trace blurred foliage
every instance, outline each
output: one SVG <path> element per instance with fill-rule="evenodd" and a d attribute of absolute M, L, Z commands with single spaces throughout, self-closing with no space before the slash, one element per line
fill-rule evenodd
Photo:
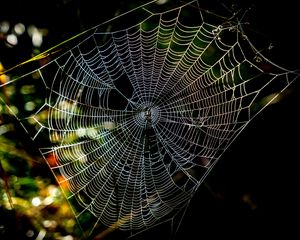
<path fill-rule="evenodd" d="M 41 239 L 73 239 L 76 233 L 76 222 L 68 204 L 44 160 L 37 153 L 34 146 L 31 144 L 31 140 L 23 141 L 25 137 L 19 137 L 24 133 L 20 127 L 11 123 L 7 123 L 10 115 L 5 106 L 1 105 L 2 113 L 0 127 L 0 213 L 0 240 L 17 239 L 38 239 L 37 236 Z"/>
<path fill-rule="evenodd" d="M 76 235 L 76 221 L 72 212 L 66 200 L 44 160 L 39 153 L 30 138 L 26 139 L 26 134 L 17 121 L 13 119 L 12 111 L 24 111 L 25 109 L 18 108 L 15 106 L 9 108 L 1 102 L 0 107 L 1 111 L 0 126 L 0 216 L 0 240 L 17 239 L 74 239 Z M 0 93 L 1 98 L 5 98 L 8 93 L 6 90 Z M 31 99 L 37 103 L 40 99 L 37 93 L 37 99 Z M 9 76 L 2 75 L 2 81 Z M 22 93 L 26 94 L 26 90 Z"/>
<path fill-rule="evenodd" d="M 58 239 L 73 240 L 79 234 L 74 215 L 67 201 L 44 160 L 36 147 L 19 123 L 13 116 L 17 113 L 23 115 L 22 112 L 27 114 L 39 107 L 44 101 L 43 96 L 34 85 L 28 82 L 24 82 L 20 85 L 13 84 L 5 86 L 6 82 L 12 77 L 17 77 L 6 74 L 0 74 L 0 81 L 1 88 L 0 95 L 0 202 L 0 239 L 5 240 L 16 239 L 20 240 L 25 239 Z M 43 41 L 47 39 L 48 30 L 45 28 L 38 28 L 33 25 L 27 25 L 0 19 L 0 73 L 20 62 L 40 53 L 43 49 Z M 32 80 L 36 77 L 32 75 Z"/>

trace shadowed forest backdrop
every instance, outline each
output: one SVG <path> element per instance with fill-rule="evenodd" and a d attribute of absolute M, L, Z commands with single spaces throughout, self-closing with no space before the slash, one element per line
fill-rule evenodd
<path fill-rule="evenodd" d="M 280 97 L 278 102 L 269 106 L 256 118 L 246 128 L 223 156 L 198 191 L 186 213 L 175 239 L 213 239 L 217 237 L 243 239 L 265 236 L 269 238 L 280 235 L 285 239 L 291 239 L 287 236 L 299 236 L 295 220 L 299 215 L 299 189 L 300 177 L 298 168 L 299 156 L 299 122 L 300 84 L 298 79 Z M 0 131 L 0 239 L 61 239 L 70 240 L 75 239 L 78 234 L 75 220 L 52 175 L 33 143 L 16 121 L 4 113 L 5 109 L 1 105 Z M 27 1 L 12 0 L 0 2 L 0 71 L 4 71 L 95 25 L 142 4 L 148 1 L 117 1 L 113 0 L 100 2 L 89 0 L 51 0 L 43 1 L 33 0 Z M 300 40 L 297 33 L 299 20 L 296 4 L 291 0 L 279 3 L 254 0 L 244 1 L 211 1 L 210 11 L 216 7 L 249 9 L 244 17 L 250 24 L 251 29 L 265 41 L 262 45 L 263 53 L 280 66 L 290 69 L 300 69 Z M 161 228 L 141 236 L 141 239 L 151 239 L 155 236 L 167 236 L 170 231 L 165 225 Z M 5 82 L 5 75 L 0 77 L 1 84 Z M 25 96 L 30 89 L 22 89 Z M 117 239 L 113 234 L 107 239 Z M 42 97 L 37 94 L 35 101 Z M 255 46 L 257 39 L 253 39 Z"/>

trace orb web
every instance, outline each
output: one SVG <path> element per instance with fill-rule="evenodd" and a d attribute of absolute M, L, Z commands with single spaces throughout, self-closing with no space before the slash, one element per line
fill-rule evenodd
<path fill-rule="evenodd" d="M 195 1 L 170 7 L 152 2 L 105 23 L 92 28 L 36 57 L 27 62 L 31 70 L 16 77 L 12 77 L 0 87 L 14 85 L 26 81 L 45 92 L 45 101 L 39 104 L 25 116 L 13 111 L 12 105 L 16 99 L 6 102 L 7 106 L 38 145 L 44 157 L 72 208 L 75 216 L 87 236 L 97 235 L 107 228 L 135 233 L 169 220 L 173 222 L 177 214 L 186 207 L 195 192 L 221 156 L 247 124 L 300 74 L 281 68 L 267 59 L 252 45 L 237 18 L 221 18 L 201 9 Z"/>

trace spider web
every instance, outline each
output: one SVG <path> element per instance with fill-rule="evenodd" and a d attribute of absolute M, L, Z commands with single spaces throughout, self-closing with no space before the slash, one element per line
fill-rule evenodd
<path fill-rule="evenodd" d="M 271 62 L 255 49 L 243 31 L 242 24 L 237 19 L 223 18 L 201 9 L 195 0 L 185 4 L 168 6 L 149 3 L 112 20 L 88 30 L 36 57 L 15 69 L 26 73 L 10 79 L 3 87 L 26 81 L 45 93 L 45 101 L 27 116 L 14 112 L 12 105 L 16 99 L 12 99 L 7 105 L 36 143 L 68 200 L 81 227 L 87 236 L 101 236 L 114 229 L 128 231 L 132 235 L 167 221 L 172 225 L 178 213 L 182 214 L 196 190 L 227 148 L 249 122 L 298 77 L 298 73 L 284 69 Z"/>

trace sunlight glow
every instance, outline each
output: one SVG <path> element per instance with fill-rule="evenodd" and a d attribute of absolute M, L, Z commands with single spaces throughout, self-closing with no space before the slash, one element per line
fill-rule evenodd
<path fill-rule="evenodd" d="M 32 205 L 36 207 L 40 206 L 41 204 L 42 203 L 40 198 L 38 197 L 34 197 L 31 202 L 32 202 Z"/>

